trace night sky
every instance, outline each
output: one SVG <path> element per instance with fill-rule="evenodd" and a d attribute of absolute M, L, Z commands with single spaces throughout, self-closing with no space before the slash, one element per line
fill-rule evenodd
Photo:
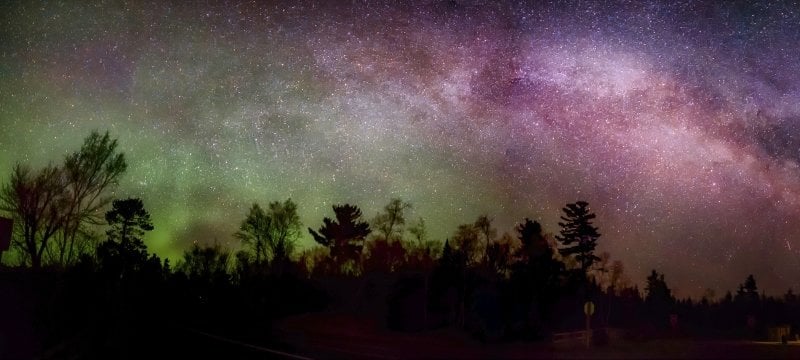
<path fill-rule="evenodd" d="M 425 1 L 410 5 L 333 1 L 309 3 L 182 2 L 105 1 L 100 4 L 25 1 L 0 4 L 0 177 L 5 181 L 15 161 L 41 166 L 77 149 L 92 129 L 112 132 L 128 159 L 129 168 L 114 196 L 142 198 L 157 227 L 145 240 L 151 250 L 175 260 L 193 241 L 236 245 L 232 235 L 253 201 L 296 200 L 304 226 L 318 228 L 333 203 L 355 203 L 370 218 L 394 196 L 414 204 L 410 218 L 424 217 L 434 238 L 441 240 L 482 213 L 492 215 L 501 233 L 526 217 L 538 219 L 555 234 L 561 206 L 568 202 L 588 200 L 602 232 L 599 249 L 624 262 L 628 276 L 640 285 L 653 267 L 663 273 L 679 297 L 700 295 L 708 286 L 720 296 L 753 273 L 766 294 L 780 295 L 790 287 L 800 288 L 800 4 L 686 1 L 668 5 L 658 1 L 601 2 L 595 1 L 497 5 L 494 1 L 458 2 Z M 304 233 L 303 247 L 314 242 Z"/>

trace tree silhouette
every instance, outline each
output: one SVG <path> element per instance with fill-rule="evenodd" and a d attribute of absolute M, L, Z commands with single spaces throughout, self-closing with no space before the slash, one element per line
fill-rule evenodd
<path fill-rule="evenodd" d="M 76 243 L 84 225 L 100 224 L 101 220 L 98 216 L 99 210 L 108 204 L 110 198 L 104 195 L 107 189 L 117 184 L 120 176 L 126 171 L 127 165 L 123 154 L 117 152 L 117 140 L 111 138 L 108 132 L 102 135 L 94 130 L 85 140 L 80 150 L 69 155 L 65 158 L 62 173 L 63 184 L 60 207 L 64 213 L 63 221 L 64 226 L 60 236 L 57 240 L 58 246 L 58 262 L 63 265 L 71 264 L 77 258 Z"/>
<path fill-rule="evenodd" d="M 328 247 L 312 247 L 302 251 L 299 255 L 296 264 L 298 268 L 298 273 L 305 276 L 307 278 L 315 277 L 321 275 L 332 275 L 335 271 Z"/>
<path fill-rule="evenodd" d="M 474 289 L 474 284 L 470 280 L 474 272 L 476 266 L 484 257 L 480 247 L 480 235 L 473 223 L 459 225 L 452 237 L 452 244 L 454 248 L 446 258 L 444 252 L 441 261 L 442 264 L 454 265 L 453 271 L 447 273 L 457 276 L 451 280 L 455 280 L 459 285 L 459 297 L 458 320 L 459 324 L 463 327 L 466 323 L 467 313 L 467 299 Z"/>
<path fill-rule="evenodd" d="M 398 198 L 394 198 L 384 207 L 383 212 L 378 213 L 372 220 L 372 228 L 375 229 L 371 241 L 366 242 L 367 256 L 364 260 L 364 271 L 389 273 L 395 271 L 405 264 L 407 253 L 403 245 L 403 234 L 404 230 L 403 226 L 406 222 L 405 215 L 405 210 L 410 209 L 411 205 Z"/>
<path fill-rule="evenodd" d="M 662 301 L 669 301 L 672 297 L 671 291 L 667 285 L 664 278 L 664 274 L 659 274 L 656 270 L 652 270 L 651 274 L 647 278 L 647 282 L 645 290 L 646 294 L 645 301 L 649 302 Z"/>
<path fill-rule="evenodd" d="M 542 226 L 537 222 L 526 218 L 516 229 L 521 245 L 515 254 L 516 261 L 512 266 L 511 285 L 518 302 L 528 311 L 524 319 L 525 328 L 540 329 L 542 320 L 546 320 L 551 312 L 552 306 L 558 298 L 561 276 L 564 271 L 564 264 L 554 258 L 554 251 L 542 232 Z"/>
<path fill-rule="evenodd" d="M 375 272 L 390 273 L 396 271 L 406 263 L 407 252 L 401 241 L 388 241 L 382 238 L 377 238 L 367 243 L 367 256 L 364 260 L 364 270 L 367 272 Z"/>
<path fill-rule="evenodd" d="M 645 304 L 653 321 L 662 326 L 666 326 L 666 315 L 671 309 L 675 301 L 675 300 L 664 278 L 664 274 L 657 273 L 655 269 L 651 273 L 647 278 L 646 289 Z"/>
<path fill-rule="evenodd" d="M 233 235 L 237 238 L 247 247 L 249 247 L 255 259 L 255 263 L 259 264 L 267 259 L 267 238 L 269 235 L 269 228 L 271 220 L 257 203 L 254 203 L 250 209 L 247 216 L 240 226 L 240 229 Z"/>
<path fill-rule="evenodd" d="M 123 200 L 113 200 L 112 209 L 105 213 L 105 218 L 110 227 L 107 233 L 108 239 L 98 246 L 97 254 L 103 268 L 107 271 L 123 277 L 132 272 L 138 271 L 148 260 L 147 250 L 142 238 L 146 231 L 154 230 L 149 214 L 145 209 L 142 201 L 137 198 L 130 198 Z"/>
<path fill-rule="evenodd" d="M 111 227 L 107 232 L 109 239 L 121 242 L 136 240 L 140 240 L 146 231 L 150 231 L 154 229 L 149 213 L 145 209 L 142 200 L 137 198 L 130 198 L 123 200 L 114 200 L 112 204 L 112 209 L 105 214 L 105 218 L 107 222 Z"/>
<path fill-rule="evenodd" d="M 271 260 L 275 269 L 280 272 L 288 261 L 294 248 L 294 244 L 299 234 L 301 224 L 297 210 L 297 206 L 290 198 L 283 202 L 271 202 L 267 213 L 255 202 L 246 216 L 235 235 L 245 245 L 249 247 L 255 259 L 255 264 L 260 264 L 264 261 Z"/>
<path fill-rule="evenodd" d="M 485 254 L 485 268 L 497 275 L 504 278 L 507 274 L 512 258 L 512 239 L 506 232 L 504 234 L 500 239 L 492 240 L 487 247 Z"/>
<path fill-rule="evenodd" d="M 784 295 L 784 302 L 791 304 L 792 304 L 797 301 L 798 297 L 793 291 L 790 287 Z"/>
<path fill-rule="evenodd" d="M 484 261 L 487 262 L 489 260 L 491 244 L 494 239 L 496 235 L 496 229 L 492 228 L 492 219 L 486 215 L 481 215 L 475 220 L 474 226 L 479 233 L 483 236 L 485 242 L 484 253 Z M 498 248 L 493 251 L 497 252 Z"/>
<path fill-rule="evenodd" d="M 429 270 L 432 268 L 442 251 L 442 245 L 437 241 L 429 239 L 427 227 L 425 220 L 421 217 L 408 229 L 416 241 L 412 244 L 405 244 L 409 247 L 408 260 L 409 268 Z"/>
<path fill-rule="evenodd" d="M 624 264 L 620 260 L 616 260 L 611 263 L 610 275 L 609 280 L 607 286 L 607 291 L 613 294 L 617 290 L 625 287 L 627 280 L 624 273 Z"/>
<path fill-rule="evenodd" d="M 588 203 L 584 201 L 579 201 L 565 206 L 562 210 L 565 214 L 560 217 L 563 221 L 558 223 L 561 228 L 560 235 L 555 236 L 562 246 L 558 252 L 563 256 L 574 256 L 578 262 L 584 276 L 594 263 L 601 259 L 593 254 L 600 236 L 597 228 L 592 224 L 591 220 L 595 218 L 595 214 L 590 212 L 588 208 Z"/>
<path fill-rule="evenodd" d="M 472 224 L 463 224 L 458 226 L 458 227 L 452 238 L 453 245 L 464 255 L 467 266 L 470 266 L 483 257 L 479 255 L 479 233 L 477 228 Z"/>
<path fill-rule="evenodd" d="M 397 198 L 393 198 L 384 208 L 383 212 L 376 215 L 372 222 L 372 226 L 377 234 L 388 242 L 399 240 L 402 240 L 403 226 L 406 222 L 405 215 L 405 210 L 410 209 L 412 205 Z"/>
<path fill-rule="evenodd" d="M 417 242 L 417 244 L 420 248 L 426 245 L 428 234 L 426 224 L 423 218 L 419 217 L 415 223 L 409 228 L 409 231 Z"/>
<path fill-rule="evenodd" d="M 230 254 L 217 244 L 210 246 L 201 246 L 196 243 L 188 250 L 184 251 L 182 261 L 178 264 L 177 269 L 186 274 L 189 278 L 198 280 L 202 282 L 207 282 L 211 281 L 219 283 L 227 283 L 229 280 Z"/>
<path fill-rule="evenodd" d="M 34 268 L 41 267 L 45 254 L 49 261 L 57 263 L 63 266 L 72 264 L 86 247 L 84 242 L 77 243 L 81 240 L 92 240 L 91 232 L 86 225 L 101 225 L 100 210 L 111 200 L 104 195 L 107 189 L 117 184 L 118 178 L 126 169 L 125 157 L 116 151 L 117 140 L 111 139 L 107 131 L 103 136 L 94 130 L 85 140 L 80 150 L 67 156 L 62 167 L 50 165 L 33 175 L 28 167 L 17 164 L 9 183 L 4 186 L 0 200 L 0 209 L 9 212 L 19 225 L 18 230 L 23 240 L 14 243 L 26 254 Z"/>
<path fill-rule="evenodd" d="M 739 285 L 739 289 L 737 290 L 736 299 L 738 301 L 743 301 L 749 304 L 753 304 L 759 300 L 758 288 L 754 276 L 751 274 L 749 274 L 744 283 Z"/>
<path fill-rule="evenodd" d="M 463 315 L 465 310 L 466 294 L 466 266 L 467 262 L 464 252 L 451 246 L 451 242 L 448 238 L 444 243 L 442 249 L 442 254 L 433 272 L 431 279 L 431 284 L 430 295 L 433 301 L 433 307 L 439 311 L 444 312 L 447 321 L 457 321 L 463 326 Z"/>
<path fill-rule="evenodd" d="M 548 256 L 552 258 L 552 250 L 550 246 L 542 233 L 542 229 L 541 224 L 535 221 L 525 218 L 523 223 L 519 224 L 516 228 L 521 245 L 517 252 L 517 256 L 522 263 L 527 263 L 535 259 Z"/>
<path fill-rule="evenodd" d="M 63 226 L 63 217 L 58 206 L 59 197 L 62 190 L 60 182 L 61 172 L 57 167 L 47 166 L 35 174 L 26 166 L 18 164 L 14 167 L 9 183 L 4 184 L 0 193 L 0 209 L 9 213 L 14 220 L 16 233 L 23 239 L 15 239 L 13 243 L 16 247 L 22 250 L 29 260 L 32 267 L 36 270 L 42 266 L 42 260 L 51 240 Z"/>
<path fill-rule="evenodd" d="M 271 219 L 269 229 L 269 240 L 268 244 L 272 253 L 273 268 L 280 273 L 289 262 L 295 247 L 295 243 L 300 234 L 301 224 L 299 216 L 297 212 L 297 204 L 290 199 L 286 199 L 283 203 L 279 202 L 273 202 L 269 204 L 269 215 Z"/>
<path fill-rule="evenodd" d="M 308 228 L 309 232 L 313 237 L 316 242 L 329 248 L 331 257 L 333 258 L 335 264 L 340 267 L 350 265 L 357 271 L 364 244 L 364 241 L 371 231 L 368 223 L 361 221 L 362 212 L 357 206 L 347 204 L 343 205 L 333 205 L 333 210 L 335 214 L 335 221 L 325 216 L 323 223 L 318 232 Z"/>
<path fill-rule="evenodd" d="M 439 264 L 444 267 L 450 268 L 458 266 L 459 261 L 457 252 L 450 244 L 449 239 L 446 239 L 444 245 L 443 243 L 442 255 L 439 260 Z"/>

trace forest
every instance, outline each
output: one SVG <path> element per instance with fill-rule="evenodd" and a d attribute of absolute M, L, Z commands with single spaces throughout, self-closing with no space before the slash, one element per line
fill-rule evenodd
<path fill-rule="evenodd" d="M 8 358 L 138 358 L 159 350 L 163 356 L 191 355 L 194 341 L 185 333 L 194 331 L 285 350 L 303 353 L 280 326 L 282 320 L 303 314 L 337 314 L 366 320 L 393 334 L 426 334 L 439 329 L 460 333 L 478 343 L 553 342 L 555 335 L 585 329 L 585 305 L 591 301 L 592 346 L 605 346 L 617 336 L 631 342 L 665 338 L 740 339 L 790 341 L 795 334 L 788 331 L 775 333 L 776 328 L 800 329 L 800 301 L 791 289 L 779 297 L 759 292 L 755 275 L 749 275 L 735 291 L 718 296 L 709 290 L 701 299 L 677 298 L 671 293 L 667 275 L 653 269 L 640 290 L 625 274 L 623 263 L 595 250 L 604 237 L 588 202 L 578 200 L 564 204 L 558 229 L 544 229 L 537 219 L 522 218 L 510 232 L 499 231 L 488 214 L 460 224 L 444 242 L 431 240 L 426 220 L 406 218 L 413 205 L 398 198 L 390 199 L 381 212 L 369 219 L 356 204 L 333 204 L 328 217 L 315 224 L 301 224 L 293 199 L 277 199 L 264 205 L 254 202 L 233 237 L 240 245 L 237 250 L 198 241 L 173 263 L 149 251 L 144 240 L 155 224 L 141 198 L 113 196 L 128 166 L 117 142 L 109 133 L 91 132 L 79 149 L 58 162 L 36 169 L 18 162 L 0 188 L 0 216 L 13 220 L 9 250 L 2 254 L 0 273 L 0 349 Z M 310 233 L 315 246 L 300 249 L 297 239 Z"/>

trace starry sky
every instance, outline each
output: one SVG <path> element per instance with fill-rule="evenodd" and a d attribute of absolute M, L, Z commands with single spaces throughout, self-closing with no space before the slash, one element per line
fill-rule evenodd
<path fill-rule="evenodd" d="M 291 198 L 297 202 L 304 226 L 317 228 L 333 203 L 357 203 L 369 219 L 394 196 L 412 203 L 411 218 L 424 217 L 432 237 L 442 240 L 481 214 L 490 214 L 501 233 L 526 217 L 541 220 L 548 232 L 556 232 L 560 208 L 566 203 L 585 199 L 596 213 L 602 235 L 598 249 L 625 263 L 627 275 L 640 285 L 651 268 L 661 271 L 679 296 L 697 296 L 710 287 L 720 296 L 754 273 L 760 288 L 773 295 L 800 288 L 800 6 L 797 2 L 705 1 L 537 1 L 533 4 L 491 1 L 347 2 L 128 1 L 74 2 L 4 1 L 0 8 L 0 178 L 18 161 L 40 166 L 78 148 L 90 130 L 110 131 L 128 158 L 129 168 L 114 195 L 142 197 L 157 227 L 145 240 L 152 251 L 174 259 L 194 241 L 235 244 L 232 235 L 251 204 Z M 303 246 L 313 242 L 304 234 Z"/>

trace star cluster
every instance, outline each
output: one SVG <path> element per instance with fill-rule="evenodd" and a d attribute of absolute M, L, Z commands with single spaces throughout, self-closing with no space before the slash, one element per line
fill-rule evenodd
<path fill-rule="evenodd" d="M 634 1 L 557 1 L 532 4 L 475 1 L 377 2 L 274 2 L 212 1 L 203 3 L 120 1 L 94 4 L 32 1 L 3 3 L 0 49 L 0 171 L 7 173 L 17 160 L 41 166 L 76 148 L 91 129 L 108 130 L 118 138 L 131 166 L 115 195 L 141 197 L 153 215 L 156 229 L 147 239 L 151 250 L 175 258 L 191 241 L 233 243 L 232 234 L 252 202 L 265 203 L 290 197 L 298 203 L 304 225 L 316 228 L 334 203 L 355 202 L 370 216 L 393 196 L 413 203 L 413 217 L 424 216 L 434 237 L 443 240 L 456 226 L 485 213 L 495 217 L 498 229 L 510 231 L 524 216 L 539 219 L 553 233 L 563 204 L 581 199 L 590 202 L 602 234 L 600 249 L 625 262 L 629 277 L 640 282 L 653 267 L 666 274 L 679 296 L 698 295 L 706 289 L 731 290 L 751 272 L 767 292 L 778 293 L 800 285 L 794 274 L 800 265 L 800 167 L 800 7 L 796 2 Z"/>

